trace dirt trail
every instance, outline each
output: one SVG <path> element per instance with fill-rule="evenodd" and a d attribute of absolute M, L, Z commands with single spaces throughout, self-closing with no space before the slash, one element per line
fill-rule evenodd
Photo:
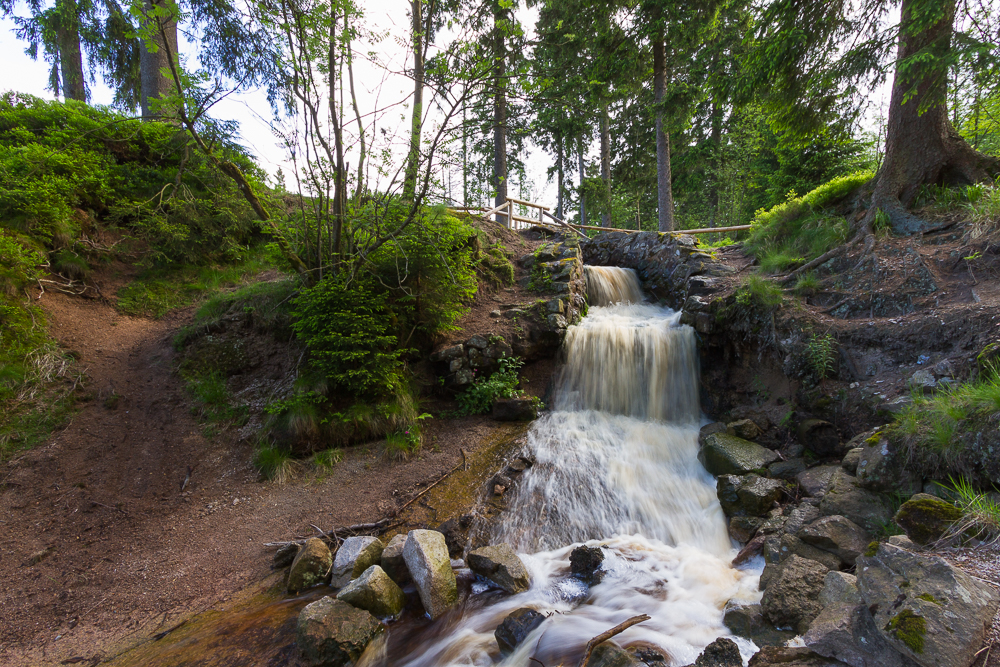
<path fill-rule="evenodd" d="M 481 417 L 452 421 L 448 429 L 430 425 L 432 445 L 408 463 L 388 463 L 372 448 L 353 448 L 326 478 L 311 478 L 283 486 L 259 482 L 251 465 L 251 447 L 226 436 L 206 439 L 173 367 L 172 334 L 191 317 L 191 310 L 175 312 L 160 320 L 125 317 L 106 304 L 49 293 L 40 302 L 50 317 L 52 333 L 65 348 L 76 352 L 88 377 L 87 390 L 91 396 L 68 426 L 45 444 L 0 468 L 0 628 L 0 664 L 11 667 L 57 664 L 79 657 L 91 664 L 175 624 L 178 617 L 214 605 L 268 574 L 271 552 L 262 543 L 314 533 L 309 524 L 329 527 L 378 520 L 461 460 L 460 447 L 468 451 L 489 440 L 494 426 Z"/>

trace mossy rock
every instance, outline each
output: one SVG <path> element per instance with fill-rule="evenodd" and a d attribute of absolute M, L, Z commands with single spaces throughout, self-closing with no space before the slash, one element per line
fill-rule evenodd
<path fill-rule="evenodd" d="M 895 515 L 894 520 L 905 532 L 912 541 L 918 544 L 925 545 L 939 540 L 955 522 L 959 521 L 963 515 L 961 510 L 952 504 L 939 498 L 926 494 L 921 493 L 914 496 L 903 504 Z"/>
<path fill-rule="evenodd" d="M 770 464 L 778 460 L 779 456 L 774 452 L 757 444 L 722 432 L 710 434 L 704 438 L 704 445 L 698 454 L 698 458 L 709 472 L 716 476 L 723 475 L 743 475 L 765 468 Z"/>

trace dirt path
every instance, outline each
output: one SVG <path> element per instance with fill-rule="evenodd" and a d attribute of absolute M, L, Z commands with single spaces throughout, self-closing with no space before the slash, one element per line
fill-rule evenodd
<path fill-rule="evenodd" d="M 68 349 L 78 353 L 91 397 L 67 427 L 36 449 L 0 468 L 0 647 L 0 663 L 9 667 L 57 664 L 79 657 L 90 664 L 176 623 L 178 617 L 216 604 L 269 573 L 271 551 L 262 543 L 312 533 L 310 522 L 325 528 L 380 519 L 461 459 L 460 448 L 471 450 L 495 436 L 496 427 L 484 418 L 451 421 L 448 428 L 433 424 L 434 444 L 408 463 L 388 463 L 370 448 L 353 448 L 330 475 L 281 486 L 260 482 L 251 464 L 251 448 L 226 436 L 207 440 L 173 368 L 172 335 L 191 315 L 183 310 L 159 320 L 125 317 L 108 305 L 49 293 L 41 302 L 50 317 L 52 334 Z"/>

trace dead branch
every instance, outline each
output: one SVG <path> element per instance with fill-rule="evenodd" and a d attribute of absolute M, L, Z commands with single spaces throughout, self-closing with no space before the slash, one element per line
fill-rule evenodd
<path fill-rule="evenodd" d="M 625 630 L 632 626 L 651 619 L 649 615 L 643 614 L 631 618 L 616 626 L 596 636 L 588 642 L 586 651 L 582 659 L 579 664 L 579 667 L 585 667 L 590 658 L 593 651 L 598 645 L 621 633 Z"/>

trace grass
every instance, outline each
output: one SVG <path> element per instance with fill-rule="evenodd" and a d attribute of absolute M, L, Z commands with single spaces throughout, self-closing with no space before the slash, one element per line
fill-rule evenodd
<path fill-rule="evenodd" d="M 985 493 L 978 491 L 966 478 L 950 478 L 950 484 L 940 484 L 954 499 L 954 504 L 963 512 L 963 518 L 948 531 L 950 535 L 965 535 L 972 536 L 985 541 L 994 541 L 1000 538 L 1000 501 L 995 493 Z"/>
<path fill-rule="evenodd" d="M 279 446 L 267 444 L 258 448 L 254 458 L 254 465 L 265 479 L 281 484 L 288 482 L 293 478 L 298 465 L 288 450 Z"/>
<path fill-rule="evenodd" d="M 801 197 L 790 193 L 787 201 L 766 211 L 758 211 L 753 221 L 749 237 L 745 244 L 746 250 L 757 258 L 763 271 L 770 273 L 784 272 L 815 258 L 845 241 L 849 230 L 848 222 L 844 218 L 824 210 L 865 184 L 875 175 L 871 172 L 864 171 L 836 178 Z"/>

